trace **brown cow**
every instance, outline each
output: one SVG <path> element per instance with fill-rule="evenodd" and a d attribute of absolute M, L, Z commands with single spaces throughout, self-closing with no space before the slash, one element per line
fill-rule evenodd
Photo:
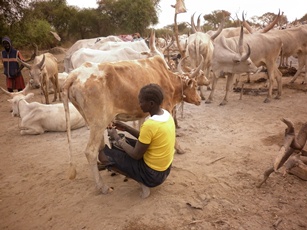
<path fill-rule="evenodd" d="M 155 83 L 160 85 L 164 91 L 165 97 L 162 107 L 171 112 L 175 105 L 183 101 L 197 105 L 200 105 L 201 99 L 197 91 L 198 86 L 194 78 L 190 78 L 179 74 L 176 74 L 168 70 L 163 59 L 159 56 L 155 56 L 150 58 L 146 59 L 104 63 L 95 63 L 87 62 L 70 73 L 63 87 L 63 100 L 67 122 L 67 131 L 70 153 L 71 179 L 75 178 L 76 174 L 75 167 L 72 160 L 70 122 L 69 117 L 68 101 L 70 100 L 82 115 L 86 121 L 90 130 L 90 136 L 85 150 L 85 154 L 90 165 L 98 190 L 105 194 L 109 192 L 109 187 L 104 184 L 98 170 L 97 161 L 98 151 L 105 146 L 104 136 L 104 132 L 109 124 L 115 119 L 125 121 L 131 121 L 146 117 L 148 114 L 143 113 L 139 106 L 138 97 L 139 90 L 145 85 L 151 83 Z M 192 74 L 193 76 L 200 71 L 201 64 Z"/>

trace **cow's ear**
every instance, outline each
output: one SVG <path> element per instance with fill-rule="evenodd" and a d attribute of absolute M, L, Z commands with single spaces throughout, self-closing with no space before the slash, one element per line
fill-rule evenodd
<path fill-rule="evenodd" d="M 192 79 L 188 79 L 186 82 L 186 85 L 191 88 L 192 88 L 193 84 L 193 80 Z"/>

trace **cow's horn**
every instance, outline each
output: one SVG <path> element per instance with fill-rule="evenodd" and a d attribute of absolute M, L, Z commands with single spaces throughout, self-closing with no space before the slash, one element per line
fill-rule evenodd
<path fill-rule="evenodd" d="M 45 59 L 45 55 L 43 55 L 43 57 L 41 61 L 39 61 L 41 62 L 37 64 L 38 68 L 41 69 L 44 63 Z"/>
<path fill-rule="evenodd" d="M 194 14 L 197 12 L 193 12 L 195 13 L 191 16 L 191 25 L 192 33 L 196 33 L 197 31 L 197 29 L 194 22 Z"/>
<path fill-rule="evenodd" d="M 240 35 L 238 45 L 239 46 L 238 49 L 241 56 L 243 52 L 243 27 L 241 24 Z"/>
<path fill-rule="evenodd" d="M 11 93 L 6 90 L 0 86 L 0 88 L 6 95 L 11 96 Z"/>
<path fill-rule="evenodd" d="M 196 69 L 194 72 L 193 70 L 193 72 L 190 76 L 190 78 L 195 78 L 198 74 L 201 69 L 202 69 L 202 64 L 203 66 L 204 60 L 203 55 L 201 55 L 202 60 L 201 61 L 199 65 Z"/>
<path fill-rule="evenodd" d="M 22 63 L 22 66 L 23 64 L 26 68 L 30 69 L 31 67 L 32 66 L 27 63 L 23 61 L 17 57 L 17 61 L 21 63 Z"/>
<path fill-rule="evenodd" d="M 278 14 L 271 23 L 264 28 L 263 28 L 261 32 L 264 33 L 265 33 L 272 29 L 278 21 L 280 16 L 280 10 L 279 8 L 279 13 Z"/>
<path fill-rule="evenodd" d="M 180 60 L 177 67 L 177 71 L 181 74 L 185 74 L 186 73 L 182 70 L 181 66 L 184 60 L 188 58 L 190 56 L 186 56 Z"/>
<path fill-rule="evenodd" d="M 248 52 L 243 56 L 242 55 L 241 61 L 245 61 L 250 57 L 251 51 L 249 44 L 247 44 L 248 48 Z"/>
<path fill-rule="evenodd" d="M 252 34 L 253 33 L 253 29 L 252 28 L 246 21 L 244 17 L 244 10 L 242 13 L 242 23 L 244 27 L 248 30 L 248 32 Z"/>
<path fill-rule="evenodd" d="M 198 32 L 202 31 L 200 23 L 200 19 L 201 13 L 198 17 L 197 22 L 197 31 L 200 31 Z"/>
<path fill-rule="evenodd" d="M 224 12 L 223 14 L 222 21 L 221 22 L 218 29 L 215 34 L 212 35 L 211 38 L 213 40 L 221 33 L 224 27 L 225 19 Z"/>
<path fill-rule="evenodd" d="M 151 33 L 149 41 L 149 45 L 151 52 L 155 51 L 156 50 L 155 41 L 155 32 L 153 28 L 151 31 Z"/>

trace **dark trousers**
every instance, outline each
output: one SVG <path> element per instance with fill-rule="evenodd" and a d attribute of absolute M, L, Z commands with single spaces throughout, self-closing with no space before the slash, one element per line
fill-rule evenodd
<path fill-rule="evenodd" d="M 136 160 L 132 158 L 126 153 L 120 149 L 114 148 L 111 149 L 106 145 L 104 149 L 101 150 L 99 154 L 103 154 L 104 153 L 107 157 L 110 164 L 106 167 L 112 170 L 118 171 L 124 175 L 134 180 L 143 184 L 148 187 L 154 187 L 159 185 L 163 183 L 168 176 L 171 169 L 171 165 L 167 170 L 163 171 L 157 171 L 151 168 L 144 162 L 143 158 L 139 160 Z M 136 140 L 126 137 L 126 141 L 134 147 L 136 143 Z"/>

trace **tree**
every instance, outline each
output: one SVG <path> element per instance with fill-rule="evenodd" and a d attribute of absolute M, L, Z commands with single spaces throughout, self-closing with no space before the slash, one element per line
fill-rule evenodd
<path fill-rule="evenodd" d="M 156 8 L 155 8 L 159 2 L 159 0 L 151 1 L 153 0 L 133 0 L 135 1 L 127 0 L 103 0 L 98 2 L 99 6 L 98 8 L 102 14 L 106 14 L 110 17 L 112 21 L 112 25 L 114 26 L 115 33 L 132 33 L 136 32 L 143 33 L 148 26 L 157 24 L 158 20 Z"/>
<path fill-rule="evenodd" d="M 205 25 L 205 31 L 209 30 L 210 29 L 214 30 L 217 29 L 223 18 L 224 16 L 225 26 L 225 27 L 229 27 L 230 22 L 229 17 L 231 15 L 230 12 L 223 10 L 215 10 L 214 12 L 213 10 L 211 14 L 204 15 L 203 17 L 206 22 Z"/>
<path fill-rule="evenodd" d="M 83 10 L 79 10 L 76 14 L 75 17 L 71 18 L 70 28 L 69 29 L 69 33 L 77 35 L 77 39 L 82 39 L 95 37 L 107 35 L 106 34 L 111 31 L 104 31 L 107 33 L 103 33 L 103 28 L 108 28 L 107 26 L 103 27 L 104 24 L 109 26 L 109 22 L 108 18 L 104 18 L 98 10 L 92 9 L 81 9 Z"/>

